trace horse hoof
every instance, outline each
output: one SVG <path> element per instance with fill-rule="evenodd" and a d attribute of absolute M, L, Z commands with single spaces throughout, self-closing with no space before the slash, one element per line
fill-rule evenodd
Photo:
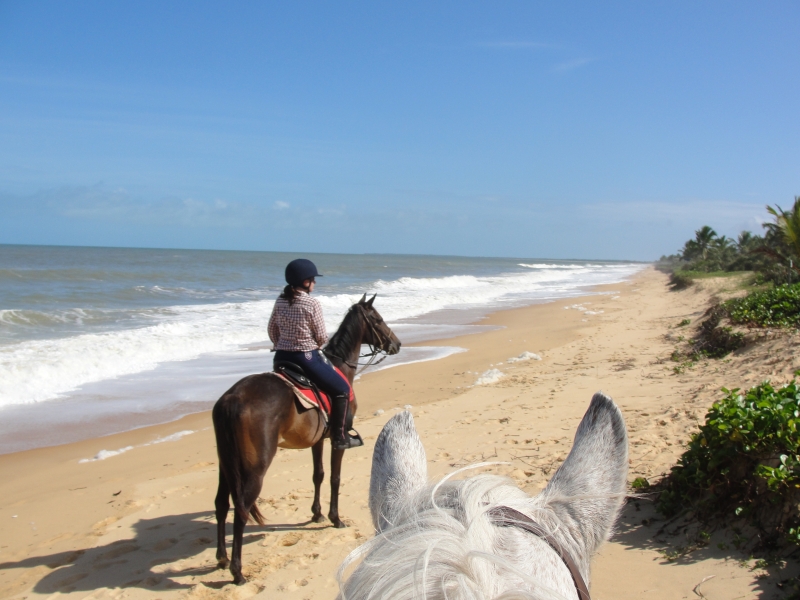
<path fill-rule="evenodd" d="M 311 520 L 314 523 L 320 523 L 325 521 L 325 517 L 321 514 L 317 515 L 314 515 Z"/>
<path fill-rule="evenodd" d="M 228 558 L 218 559 L 218 568 L 221 569 L 225 569 L 229 567 L 230 562 Z"/>
<path fill-rule="evenodd" d="M 338 529 L 347 528 L 347 525 L 343 522 L 342 521 L 337 519 L 336 521 L 333 521 L 333 526 Z"/>
<path fill-rule="evenodd" d="M 234 578 L 233 583 L 238 586 L 241 585 L 245 584 L 247 580 L 246 579 L 243 575 L 239 574 L 240 575 L 235 575 Z"/>

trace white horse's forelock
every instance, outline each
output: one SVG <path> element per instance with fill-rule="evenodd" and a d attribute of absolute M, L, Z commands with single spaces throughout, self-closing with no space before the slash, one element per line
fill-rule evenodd
<path fill-rule="evenodd" d="M 516 528 L 500 527 L 490 519 L 487 511 L 498 506 L 508 506 L 530 515 L 541 525 L 556 534 L 558 529 L 557 520 L 548 509 L 536 506 L 534 501 L 506 478 L 484 474 L 464 480 L 450 481 L 454 473 L 443 480 L 416 493 L 397 506 L 397 517 L 392 526 L 350 553 L 338 571 L 342 600 L 374 598 L 447 600 L 567 600 L 575 597 L 569 573 L 560 557 L 541 539 Z M 566 577 L 574 594 L 566 595 L 558 591 Z M 344 583 L 345 572 L 362 558 L 360 563 Z M 535 560 L 539 567 L 537 576 L 531 575 L 531 562 Z"/>

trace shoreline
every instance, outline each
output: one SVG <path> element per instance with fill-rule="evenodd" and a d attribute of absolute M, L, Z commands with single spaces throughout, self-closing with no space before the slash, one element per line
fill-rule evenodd
<path fill-rule="evenodd" d="M 185 407 L 181 409 L 180 404 L 160 406 L 156 417 L 142 412 L 97 414 L 87 420 L 70 421 L 70 403 L 81 397 L 93 398 L 104 384 L 116 385 L 112 381 L 87 384 L 61 398 L 57 398 L 32 405 L 13 405 L 6 408 L 9 414 L 20 413 L 10 422 L 22 427 L 6 432 L 5 443 L 0 449 L 0 457 L 43 448 L 53 448 L 95 439 L 99 440 L 152 427 L 168 426 L 193 416 L 209 412 L 216 399 L 192 402 L 209 405 L 200 409 Z M 411 343 L 404 344 L 404 348 L 438 348 L 445 352 L 443 356 L 425 357 L 407 362 L 401 362 L 361 374 L 355 385 L 381 372 L 412 364 L 435 363 L 470 349 L 461 341 L 504 326 L 501 321 L 496 323 L 491 316 L 497 314 L 583 298 L 603 293 L 601 289 L 619 284 L 586 285 L 579 295 L 543 300 L 535 300 L 507 308 L 490 305 L 465 309 L 444 309 L 409 319 L 400 320 L 400 324 L 432 328 L 431 338 L 417 332 Z M 53 414 L 53 410 L 63 416 L 56 424 L 72 428 L 71 439 L 55 439 L 51 442 L 41 440 L 28 447 L 16 449 L 29 436 L 46 436 L 44 425 L 37 425 L 37 416 Z M 137 393 L 138 397 L 149 397 L 159 390 L 147 390 L 150 378 L 163 379 L 162 371 L 177 367 L 171 363 L 165 363 L 153 370 L 123 377 L 122 380 L 141 379 Z M 246 352 L 268 348 L 262 344 L 252 344 L 235 352 Z M 210 362 L 213 355 L 203 355 L 188 362 Z M 219 388 L 219 396 L 240 376 L 233 374 L 228 386 Z M 451 335 L 438 336 L 432 333 L 442 333 L 442 329 L 457 329 Z M 242 364 L 252 364 L 252 357 L 243 355 Z M 125 420 L 139 422 L 132 426 L 124 426 Z M 267 355 L 266 368 L 271 365 L 271 355 Z M 251 368 L 247 373 L 259 371 Z M 7 451 L 4 447 L 15 448 Z M 85 390 L 93 390 L 88 395 Z M 82 433 L 73 433 L 77 429 Z"/>
<path fill-rule="evenodd" d="M 755 355 L 736 356 L 721 375 L 715 362 L 678 375 L 661 359 L 670 353 L 669 329 L 684 318 L 699 319 L 711 294 L 699 289 L 667 294 L 666 276 L 650 268 L 623 283 L 600 287 L 620 294 L 591 295 L 493 313 L 480 323 L 504 327 L 445 341 L 468 348 L 468 352 L 369 374 L 355 384 L 360 406 L 356 424 L 367 446 L 347 453 L 343 466 L 340 508 L 348 529 L 309 523 L 312 491 L 310 451 L 280 450 L 265 478 L 259 506 L 268 523 L 265 527 L 247 525 L 243 560 L 250 584 L 232 587 L 228 572 L 216 570 L 213 502 L 217 481 L 216 454 L 208 411 L 172 422 L 102 438 L 0 456 L 0 492 L 6 500 L 0 511 L 0 596 L 31 600 L 56 593 L 73 598 L 126 596 L 135 599 L 221 598 L 239 600 L 250 597 L 329 598 L 336 596 L 335 570 L 346 554 L 373 534 L 367 504 L 372 445 L 386 420 L 408 403 L 427 452 L 430 478 L 438 478 L 462 466 L 483 461 L 498 462 L 489 471 L 510 477 L 527 493 L 537 494 L 567 454 L 576 427 L 593 393 L 600 389 L 612 396 L 625 414 L 630 439 L 630 481 L 637 477 L 656 477 L 670 468 L 723 382 L 734 372 L 746 380 Z M 659 518 L 644 499 L 626 506 L 616 535 L 593 560 L 592 594 L 598 598 L 637 599 L 646 593 L 658 600 L 692 596 L 691 591 L 706 575 L 717 575 L 702 586 L 706 598 L 754 598 L 763 581 L 756 570 L 746 568 L 716 546 L 727 541 L 717 537 L 696 559 L 671 562 L 664 557 L 676 545 L 655 536 Z M 130 445 L 135 449 L 105 460 L 79 465 L 78 460 Z M 480 374 L 492 367 L 505 376 L 492 385 L 473 385 Z M 541 355 L 542 361 L 505 362 L 526 350 Z M 143 445 L 183 430 L 196 431 L 171 442 Z M 327 511 L 328 481 L 323 486 L 323 511 Z M 583 311 L 563 308 L 582 304 Z"/>
<path fill-rule="evenodd" d="M 0 291 L 4 359 L 0 363 L 0 452 L 7 453 L 40 445 L 27 442 L 41 437 L 48 445 L 77 441 L 74 435 L 51 436 L 49 432 L 90 430 L 84 437 L 95 437 L 135 427 L 168 422 L 175 417 L 209 409 L 232 381 L 271 368 L 266 327 L 276 297 L 284 285 L 282 274 L 288 256 L 282 253 L 260 252 L 243 255 L 210 251 L 200 256 L 188 251 L 74 249 L 66 253 L 33 246 L 28 250 L 6 252 L 2 261 L 13 280 Z M 400 255 L 372 256 L 357 254 L 318 259 L 330 270 L 326 285 L 317 296 L 324 308 L 327 329 L 334 330 L 349 307 L 367 288 L 380 293 L 381 312 L 405 342 L 450 336 L 456 323 L 470 322 L 473 307 L 488 311 L 555 295 L 570 295 L 593 284 L 623 278 L 645 266 L 625 261 L 537 261 L 526 259 Z"/>

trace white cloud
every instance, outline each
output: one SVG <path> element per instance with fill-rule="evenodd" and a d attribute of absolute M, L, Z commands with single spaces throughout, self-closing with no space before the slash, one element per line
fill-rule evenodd
<path fill-rule="evenodd" d="M 688 231 L 693 231 L 706 224 L 712 227 L 720 234 L 735 235 L 744 230 L 761 233 L 763 223 L 770 220 L 763 204 L 720 200 L 689 199 L 675 202 L 653 201 L 609 202 L 581 205 L 577 212 L 589 220 L 622 223 L 634 223 L 646 228 L 655 227 L 662 229 L 668 227 L 675 227 Z"/>
<path fill-rule="evenodd" d="M 275 201 L 273 205 L 275 209 L 279 210 L 283 210 L 289 208 L 290 204 L 284 201 Z"/>
<path fill-rule="evenodd" d="M 557 64 L 553 67 L 553 71 L 560 72 L 566 72 L 574 70 L 580 68 L 598 60 L 600 60 L 596 58 L 587 57 L 585 58 L 580 58 L 562 62 Z"/>
<path fill-rule="evenodd" d="M 554 47 L 548 43 L 529 41 L 495 41 L 493 42 L 481 42 L 476 45 L 483 47 L 490 48 L 513 49 L 550 48 Z"/>
<path fill-rule="evenodd" d="M 316 209 L 316 212 L 321 215 L 328 216 L 342 216 L 346 213 L 343 207 L 321 207 Z"/>
<path fill-rule="evenodd" d="M 227 201 L 219 198 L 210 201 L 189 197 L 163 197 L 159 198 L 143 197 L 124 188 L 111 188 L 101 183 L 91 186 L 69 186 L 46 190 L 27 196 L 0 195 L 0 203 L 9 207 L 16 206 L 15 213 L 46 212 L 71 219 L 145 225 L 171 225 L 191 227 L 221 226 L 226 227 L 253 226 L 263 215 L 264 211 L 255 205 Z"/>
<path fill-rule="evenodd" d="M 710 218 L 729 217 L 740 219 L 746 219 L 755 216 L 762 216 L 767 221 L 767 215 L 764 205 L 760 204 L 721 200 L 688 199 L 674 202 L 653 201 L 602 202 L 582 205 L 581 210 L 591 211 L 615 218 L 624 218 L 649 221 L 667 218 L 682 219 L 689 219 L 696 221 Z"/>

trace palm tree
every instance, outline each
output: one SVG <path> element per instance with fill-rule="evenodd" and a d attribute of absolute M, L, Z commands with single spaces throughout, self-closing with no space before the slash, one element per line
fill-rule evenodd
<path fill-rule="evenodd" d="M 695 231 L 695 239 L 689 240 L 685 243 L 684 247 L 681 252 L 682 260 L 692 261 L 698 258 L 702 260 L 706 260 L 712 242 L 717 236 L 716 232 L 709 226 L 705 225 L 700 229 Z"/>
<path fill-rule="evenodd" d="M 790 210 L 785 210 L 776 204 L 776 207 L 767 206 L 767 211 L 777 219 L 775 223 L 764 224 L 769 230 L 779 232 L 784 241 L 791 247 L 792 252 L 796 257 L 800 257 L 800 196 L 796 196 L 794 200 L 794 205 Z"/>
<path fill-rule="evenodd" d="M 725 236 L 721 236 L 713 239 L 709 245 L 707 252 L 706 267 L 709 271 L 714 270 L 724 270 L 736 258 L 736 247 L 733 240 Z"/>
<path fill-rule="evenodd" d="M 695 231 L 695 241 L 697 250 L 703 260 L 707 259 L 710 250 L 714 241 L 717 237 L 717 234 L 714 229 L 707 225 L 705 225 L 700 229 Z"/>
<path fill-rule="evenodd" d="M 773 207 L 768 205 L 765 209 L 776 218 L 774 223 L 763 223 L 767 230 L 766 239 L 767 244 L 758 250 L 771 256 L 783 264 L 788 262 L 790 267 L 800 274 L 798 263 L 800 259 L 800 196 L 796 196 L 792 208 L 786 211 L 777 205 Z"/>
<path fill-rule="evenodd" d="M 737 239 L 737 244 L 736 242 L 737 249 L 740 254 L 743 254 L 751 250 L 754 242 L 757 238 L 749 231 L 744 230 L 740 233 Z"/>

